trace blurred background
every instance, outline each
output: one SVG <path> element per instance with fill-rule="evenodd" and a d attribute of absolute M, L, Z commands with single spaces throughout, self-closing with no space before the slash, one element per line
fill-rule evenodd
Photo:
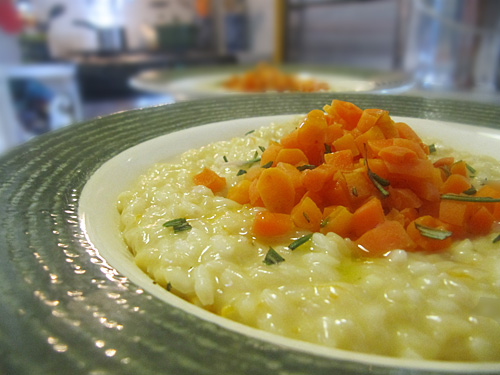
<path fill-rule="evenodd" d="M 44 0 L 0 0 L 0 154 L 36 136 L 73 123 L 120 111 L 182 100 L 167 84 L 179 74 L 224 71 L 242 67 L 248 69 L 263 61 L 279 66 L 309 67 L 319 66 L 332 72 L 357 78 L 358 86 L 344 85 L 341 91 L 361 91 L 454 98 L 500 105 L 500 1 L 496 0 Z M 152 90 L 147 80 L 163 84 Z M 392 83 L 384 88 L 384 80 Z M 358 85 L 364 80 L 367 86 Z"/>

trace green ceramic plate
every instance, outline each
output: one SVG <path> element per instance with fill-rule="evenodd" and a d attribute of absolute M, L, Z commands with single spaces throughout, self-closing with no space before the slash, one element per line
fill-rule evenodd
<path fill-rule="evenodd" d="M 264 334 L 244 334 L 213 319 L 190 313 L 179 304 L 170 304 L 118 271 L 102 254 L 107 253 L 88 242 L 78 211 L 82 192 L 88 182 L 107 161 L 139 144 L 179 130 L 232 119 L 304 113 L 337 98 L 354 102 L 361 107 L 380 107 L 390 110 L 392 115 L 449 121 L 491 128 L 498 135 L 500 107 L 442 100 L 427 100 L 423 98 L 348 94 L 267 94 L 229 97 L 174 104 L 120 113 L 71 126 L 40 137 L 0 157 L 0 205 L 3 209 L 0 222 L 0 374 L 313 374 L 436 374 L 446 372 L 483 374 L 499 373 L 499 364 L 453 364 L 429 362 L 415 363 L 339 352 L 330 357 L 321 350 L 300 350 L 300 346 L 279 345 Z"/>
<path fill-rule="evenodd" d="M 254 65 L 233 66 L 175 69 L 148 70 L 140 73 L 130 79 L 130 85 L 134 88 L 142 91 L 172 95 L 179 100 L 236 94 L 235 92 L 223 88 L 222 83 L 234 74 L 241 74 L 256 67 Z M 413 85 L 413 81 L 410 75 L 402 72 L 386 72 L 374 70 L 314 65 L 285 64 L 279 68 L 284 72 L 294 74 L 303 79 L 310 78 L 329 84 L 330 92 L 385 93 L 400 93 L 409 90 Z"/>

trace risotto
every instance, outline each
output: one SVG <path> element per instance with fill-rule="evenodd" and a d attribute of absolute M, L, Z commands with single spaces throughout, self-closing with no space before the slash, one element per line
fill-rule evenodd
<path fill-rule="evenodd" d="M 139 267 L 157 283 L 178 296 L 219 315 L 275 334 L 341 349 L 403 358 L 460 361 L 500 361 L 500 256 L 495 223 L 488 234 L 458 238 L 444 251 L 414 251 L 394 248 L 378 256 L 362 256 L 356 239 L 341 236 L 333 231 L 313 231 L 297 226 L 279 236 L 263 237 L 254 235 L 255 217 L 266 210 L 256 205 L 239 203 L 227 198 L 228 190 L 239 183 L 263 154 L 264 148 L 294 131 L 304 118 L 298 118 L 287 123 L 270 125 L 228 141 L 221 141 L 184 153 L 170 163 L 155 165 L 129 190 L 119 195 L 118 206 L 122 234 Z M 475 169 L 475 181 L 500 180 L 500 164 L 494 159 L 469 155 L 448 148 L 436 139 L 435 151 L 428 156 L 433 162 L 450 156 L 457 160 L 467 160 Z M 225 185 L 215 190 L 192 181 L 206 167 L 225 180 Z M 289 245 L 298 239 L 304 240 L 291 250 Z"/>

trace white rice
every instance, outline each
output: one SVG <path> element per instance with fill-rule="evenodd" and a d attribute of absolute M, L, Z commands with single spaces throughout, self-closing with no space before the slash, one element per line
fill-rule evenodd
<path fill-rule="evenodd" d="M 123 236 L 135 258 L 136 264 L 153 279 L 179 296 L 219 315 L 274 333 L 332 347 L 397 357 L 461 361 L 500 361 L 500 246 L 491 242 L 496 234 L 455 243 L 449 251 L 439 254 L 411 253 L 400 250 L 391 251 L 385 257 L 361 259 L 352 256 L 353 243 L 332 233 L 325 235 L 316 233 L 309 242 L 294 251 L 288 249 L 286 245 L 306 232 L 297 232 L 271 245 L 286 261 L 268 266 L 262 262 L 270 246 L 251 237 L 249 233 L 257 209 L 214 195 L 208 188 L 193 185 L 192 176 L 207 166 L 227 179 L 228 186 L 235 185 L 241 162 L 253 158 L 255 151 L 291 131 L 297 124 L 292 122 L 260 129 L 249 135 L 229 141 L 218 142 L 196 150 L 188 151 L 170 164 L 156 165 L 129 190 L 120 195 L 118 205 Z M 437 157 L 451 154 L 472 164 L 481 174 L 500 179 L 500 167 L 496 161 L 462 154 L 438 145 Z M 161 225 L 166 221 L 184 216 L 193 228 L 189 231 L 176 233 Z"/>

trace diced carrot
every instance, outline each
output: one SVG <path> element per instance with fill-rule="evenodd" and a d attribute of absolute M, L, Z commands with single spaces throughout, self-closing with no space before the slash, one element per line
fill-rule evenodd
<path fill-rule="evenodd" d="M 258 178 L 263 171 L 264 169 L 259 165 L 255 165 L 251 167 L 250 167 L 244 175 L 244 178 L 248 180 L 252 181 Z"/>
<path fill-rule="evenodd" d="M 227 198 L 237 202 L 241 204 L 245 204 L 250 203 L 249 191 L 252 181 L 244 179 L 241 180 L 235 185 L 229 189 L 227 194 Z"/>
<path fill-rule="evenodd" d="M 467 203 L 458 201 L 448 200 L 441 200 L 439 208 L 439 219 L 444 222 L 457 226 L 462 227 L 466 224 L 467 212 Z"/>
<path fill-rule="evenodd" d="M 468 231 L 475 235 L 485 235 L 489 233 L 492 227 L 494 220 L 493 214 L 485 207 L 481 206 L 470 218 L 468 222 Z"/>
<path fill-rule="evenodd" d="M 374 195 L 378 192 L 375 187 L 368 177 L 366 171 L 355 171 L 351 172 L 347 172 L 343 173 L 351 201 L 354 205 L 358 205 L 355 203 L 363 202 L 369 197 Z"/>
<path fill-rule="evenodd" d="M 443 230 L 447 231 L 449 228 L 442 221 L 435 217 L 429 216 L 421 216 L 410 223 L 407 228 L 407 232 L 410 237 L 417 245 L 417 246 L 423 250 L 434 252 L 438 251 L 442 251 L 450 246 L 452 242 L 452 238 L 448 237 L 444 239 L 437 239 L 428 237 L 423 235 L 419 229 L 417 228 L 416 224 L 422 225 L 424 227 L 431 228 L 437 230 Z"/>
<path fill-rule="evenodd" d="M 364 133 L 354 139 L 359 152 L 362 156 L 365 156 L 365 150 L 369 150 L 367 145 L 369 140 L 378 140 L 385 139 L 384 135 L 378 126 L 374 126 Z"/>
<path fill-rule="evenodd" d="M 320 231 L 323 233 L 333 232 L 344 238 L 349 238 L 353 236 L 353 230 L 352 226 L 353 220 L 353 214 L 344 206 L 330 206 L 329 210 L 324 209 L 324 224 Z"/>
<path fill-rule="evenodd" d="M 226 179 L 216 174 L 215 172 L 208 168 L 204 168 L 201 172 L 193 176 L 193 181 L 195 185 L 202 185 L 208 187 L 213 193 L 217 193 L 223 190 L 226 186 Z"/>
<path fill-rule="evenodd" d="M 388 112 L 386 112 L 382 114 L 382 115 L 378 120 L 376 124 L 376 126 L 380 128 L 386 139 L 387 138 L 394 138 L 399 137 L 399 133 L 395 126 L 395 125 L 394 121 L 390 117 Z"/>
<path fill-rule="evenodd" d="M 353 218 L 353 227 L 355 235 L 359 237 L 369 230 L 373 228 L 379 224 L 385 221 L 385 217 L 381 202 L 378 198 L 371 198 L 365 203 L 360 207 L 354 211 Z"/>
<path fill-rule="evenodd" d="M 415 152 L 419 158 L 427 158 L 427 154 L 424 148 L 422 147 L 423 143 L 419 143 L 415 141 L 402 138 L 394 138 L 393 141 L 393 145 L 396 146 L 405 147 Z"/>
<path fill-rule="evenodd" d="M 491 184 L 487 184 L 483 186 L 477 191 L 476 196 L 483 197 L 500 198 L 500 189 Z"/>
<path fill-rule="evenodd" d="M 249 187 L 249 197 L 251 205 L 255 207 L 264 207 L 264 204 L 260 196 L 257 186 L 259 179 L 254 179 Z"/>
<path fill-rule="evenodd" d="M 346 122 L 344 128 L 347 130 L 352 130 L 357 126 L 358 122 L 361 117 L 363 111 L 358 107 L 354 104 L 349 102 L 337 100 L 336 99 L 332 101 L 331 106 L 334 112 L 338 114 Z"/>
<path fill-rule="evenodd" d="M 332 166 L 337 170 L 342 171 L 348 171 L 354 169 L 353 155 L 351 150 L 342 150 L 338 151 L 324 155 L 325 163 Z"/>
<path fill-rule="evenodd" d="M 385 216 L 386 221 L 396 221 L 400 223 L 403 227 L 406 227 L 406 219 L 404 215 L 398 210 L 394 208 L 391 208 L 390 210 Z"/>
<path fill-rule="evenodd" d="M 280 143 L 286 148 L 297 148 L 299 147 L 298 138 L 297 140 L 298 134 L 298 129 L 296 129 L 289 133 L 287 134 L 280 139 Z"/>
<path fill-rule="evenodd" d="M 468 178 L 460 174 L 451 174 L 441 186 L 441 191 L 443 194 L 450 193 L 458 194 L 462 193 L 470 188 L 471 188 L 471 184 Z"/>
<path fill-rule="evenodd" d="M 297 227 L 315 232 L 319 231 L 322 218 L 322 213 L 314 201 L 310 198 L 306 196 L 292 209 L 291 213 L 291 217 L 293 222 Z"/>
<path fill-rule="evenodd" d="M 267 165 L 267 164 L 272 162 L 272 166 L 276 166 L 278 153 L 284 148 L 281 144 L 275 142 L 271 142 L 267 148 L 264 151 L 261 156 L 260 165 Z"/>
<path fill-rule="evenodd" d="M 333 123 L 339 124 L 344 128 L 346 124 L 346 122 L 339 114 L 335 112 L 335 110 L 332 105 L 326 105 L 322 108 L 326 113 L 325 119 L 327 120 L 327 124 L 335 124 Z"/>
<path fill-rule="evenodd" d="M 318 146 L 324 147 L 327 125 L 323 112 L 319 110 L 314 110 L 309 112 L 304 120 L 301 124 L 298 129 L 298 133 L 297 137 L 298 143 L 301 148 L 306 147 L 314 146 Z"/>
<path fill-rule="evenodd" d="M 344 133 L 341 124 L 335 123 L 332 124 L 327 126 L 325 134 L 325 143 L 329 145 L 330 145 L 337 139 L 341 137 Z"/>
<path fill-rule="evenodd" d="M 394 139 L 381 139 L 377 140 L 368 140 L 367 144 L 368 148 L 368 157 L 371 158 L 378 157 L 380 150 L 386 147 L 391 146 L 394 144 Z"/>
<path fill-rule="evenodd" d="M 409 163 L 403 164 L 384 161 L 389 173 L 394 174 L 406 176 L 410 178 L 427 179 L 433 179 L 433 173 L 434 168 L 431 161 L 426 159 L 416 159 Z"/>
<path fill-rule="evenodd" d="M 418 143 L 422 143 L 421 139 L 413 129 L 407 124 L 403 122 L 398 122 L 394 124 L 398 132 L 400 138 L 402 138 L 412 140 Z"/>
<path fill-rule="evenodd" d="M 389 172 L 386 166 L 384 161 L 380 159 L 376 159 L 368 158 L 366 161 L 367 165 L 373 173 L 374 173 L 380 177 L 385 178 L 383 179 L 388 179 L 389 175 Z"/>
<path fill-rule="evenodd" d="M 389 195 L 385 200 L 384 198 L 383 204 L 388 207 L 395 208 L 398 210 L 402 210 L 406 208 L 418 208 L 422 206 L 423 202 L 415 192 L 408 188 L 394 188 L 390 185 L 387 189 Z"/>
<path fill-rule="evenodd" d="M 257 181 L 257 189 L 261 199 L 267 209 L 272 212 L 285 213 L 290 213 L 295 201 L 295 189 L 291 178 L 286 172 L 279 168 L 268 168 L 263 171 Z"/>
<path fill-rule="evenodd" d="M 347 150 L 351 150 L 351 151 L 354 157 L 360 154 L 354 138 L 352 134 L 350 133 L 346 133 L 341 137 L 335 141 L 334 141 L 332 145 L 333 145 L 336 151 Z"/>
<path fill-rule="evenodd" d="M 379 153 L 379 157 L 383 160 L 389 163 L 396 164 L 406 164 L 411 163 L 418 158 L 417 154 L 409 148 L 394 145 L 390 146 L 381 149 Z"/>
<path fill-rule="evenodd" d="M 458 161 L 450 166 L 450 170 L 451 174 L 458 174 L 463 176 L 468 177 L 468 172 L 467 165 L 465 161 Z"/>
<path fill-rule="evenodd" d="M 307 191 L 303 183 L 303 178 L 302 174 L 296 167 L 292 165 L 287 163 L 279 162 L 276 168 L 282 169 L 291 179 L 293 185 L 295 190 L 295 202 L 293 203 L 298 203 L 306 192 Z"/>
<path fill-rule="evenodd" d="M 404 223 L 405 228 L 407 227 L 410 222 L 414 220 L 419 216 L 416 208 L 405 208 L 399 212 L 404 216 L 405 220 L 405 225 Z"/>
<path fill-rule="evenodd" d="M 337 172 L 332 180 L 326 183 L 322 191 L 321 191 L 324 201 L 324 205 L 341 205 L 350 208 L 351 204 L 350 196 L 348 190 L 347 185 L 342 173 Z"/>
<path fill-rule="evenodd" d="M 309 169 L 302 172 L 302 181 L 307 190 L 314 192 L 319 192 L 323 187 L 327 181 L 332 179 L 334 174 L 336 170 L 334 166 L 327 164 L 323 164 L 318 167 L 313 169 Z"/>
<path fill-rule="evenodd" d="M 362 114 L 357 124 L 357 128 L 363 133 L 367 131 L 372 128 L 376 124 L 378 120 L 386 111 L 379 109 L 367 109 L 363 110 Z"/>
<path fill-rule="evenodd" d="M 265 211 L 261 211 L 256 214 L 253 224 L 252 228 L 252 232 L 255 236 L 262 237 L 271 237 L 282 236 L 290 232 L 293 228 L 293 223 L 289 214 L 275 213 Z"/>
<path fill-rule="evenodd" d="M 397 249 L 412 250 L 415 248 L 415 244 L 406 231 L 402 224 L 400 222 L 387 220 L 381 223 L 366 232 L 356 241 L 364 255 L 375 256 L 380 256 L 389 251 Z"/>
<path fill-rule="evenodd" d="M 278 153 L 276 157 L 276 163 L 284 162 L 295 166 L 299 165 L 308 164 L 309 162 L 307 157 L 301 149 L 295 148 L 282 148 Z"/>
<path fill-rule="evenodd" d="M 444 157 L 437 160 L 433 163 L 434 166 L 438 168 L 440 167 L 447 166 L 449 167 L 450 166 L 454 163 L 454 157 Z"/>
<path fill-rule="evenodd" d="M 400 211 L 394 208 L 392 208 L 386 215 L 386 220 L 392 220 L 400 222 L 403 226 L 404 227 L 406 228 L 410 222 L 414 220 L 418 217 L 418 213 L 416 209 L 414 208 L 404 208 L 404 209 Z"/>
<path fill-rule="evenodd" d="M 489 183 L 481 187 L 477 192 L 475 196 L 480 197 L 489 197 L 497 199 L 500 198 L 500 187 L 499 187 L 493 183 Z M 500 203 L 484 203 L 483 206 L 487 208 L 493 215 L 496 221 L 500 221 Z M 480 203 L 473 203 L 474 206 L 478 206 Z"/>
<path fill-rule="evenodd" d="M 440 187 L 431 181 L 421 180 L 417 180 L 413 181 L 409 180 L 411 188 L 423 201 L 438 202 L 440 198 Z"/>

